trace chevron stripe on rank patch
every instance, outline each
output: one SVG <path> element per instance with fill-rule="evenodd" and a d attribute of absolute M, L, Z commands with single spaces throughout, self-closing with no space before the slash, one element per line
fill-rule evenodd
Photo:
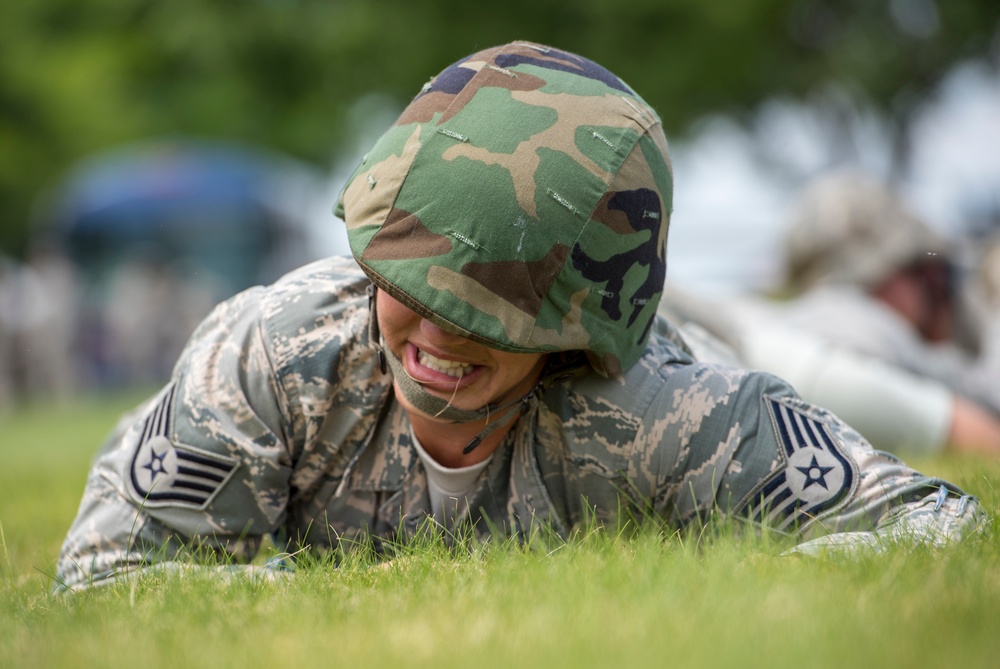
<path fill-rule="evenodd" d="M 806 524 L 823 512 L 839 503 L 852 488 L 856 477 L 854 465 L 823 423 L 811 417 L 791 400 L 764 397 L 786 465 L 769 478 L 755 493 L 744 513 L 752 520 L 782 531 L 787 531 Z"/>
<path fill-rule="evenodd" d="M 204 508 L 231 477 L 237 468 L 238 460 L 178 443 L 171 438 L 171 419 L 176 387 L 172 384 L 163 391 L 161 398 L 147 414 L 140 428 L 140 434 L 131 463 L 129 480 L 131 491 L 137 502 L 147 507 L 179 506 L 200 509 Z"/>

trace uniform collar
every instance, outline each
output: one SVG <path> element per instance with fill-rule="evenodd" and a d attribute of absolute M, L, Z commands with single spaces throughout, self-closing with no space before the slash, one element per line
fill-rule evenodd
<path fill-rule="evenodd" d="M 468 505 L 459 508 L 457 523 L 471 523 L 484 535 L 491 524 L 507 532 L 528 536 L 535 528 L 546 525 L 561 536 L 568 536 L 563 514 L 559 512 L 545 486 L 535 451 L 535 434 L 539 403 L 534 400 L 499 447 L 485 470 L 470 493 Z M 377 426 L 373 440 L 352 469 L 349 486 L 351 490 L 388 493 L 388 497 L 377 514 L 387 521 L 393 520 L 414 527 L 431 512 L 426 474 L 413 445 L 405 412 L 396 401 Z"/>

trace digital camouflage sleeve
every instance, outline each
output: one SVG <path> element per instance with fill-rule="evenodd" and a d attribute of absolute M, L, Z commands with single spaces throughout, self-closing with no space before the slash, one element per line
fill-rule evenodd
<path fill-rule="evenodd" d="M 365 536 L 376 545 L 413 534 L 431 513 L 425 473 L 410 439 L 406 415 L 392 398 L 390 377 L 380 372 L 367 339 L 367 280 L 350 258 L 325 260 L 293 272 L 272 286 L 253 288 L 220 305 L 194 333 L 167 387 L 122 420 L 94 460 L 78 515 L 67 536 L 58 563 L 56 589 L 72 589 L 112 580 L 137 569 L 191 564 L 191 554 L 227 565 L 249 560 L 267 535 L 292 551 L 302 548 L 322 549 Z M 644 355 L 620 379 L 607 379 L 590 372 L 556 382 L 533 399 L 460 508 L 456 523 L 466 523 L 482 536 L 495 531 L 526 537 L 544 525 L 564 537 L 590 518 L 613 524 L 620 512 L 681 527 L 717 510 L 790 535 L 805 553 L 831 546 L 878 546 L 884 538 L 940 544 L 972 534 L 984 521 L 978 503 L 950 484 L 920 475 L 889 455 L 874 451 L 859 435 L 828 412 L 802 402 L 785 382 L 766 374 L 693 362 L 665 321 L 658 321 Z"/>

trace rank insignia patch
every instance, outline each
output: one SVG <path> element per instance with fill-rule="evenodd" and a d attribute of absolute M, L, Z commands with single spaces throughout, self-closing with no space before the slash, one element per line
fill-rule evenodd
<path fill-rule="evenodd" d="M 803 525 L 837 504 L 850 492 L 856 479 L 855 467 L 823 423 L 811 417 L 793 403 L 768 397 L 764 400 L 767 406 L 785 465 L 752 494 L 743 513 L 750 519 L 782 531 L 788 531 Z"/>
<path fill-rule="evenodd" d="M 130 488 L 137 501 L 148 507 L 179 506 L 201 509 L 208 503 L 229 479 L 237 468 L 237 460 L 178 443 L 171 439 L 171 420 L 175 386 L 171 385 L 164 392 L 159 402 L 149 411 L 140 427 L 140 434 L 130 466 Z"/>

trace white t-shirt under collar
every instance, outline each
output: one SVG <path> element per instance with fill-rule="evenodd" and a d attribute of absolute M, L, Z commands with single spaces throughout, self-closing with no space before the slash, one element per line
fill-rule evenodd
<path fill-rule="evenodd" d="M 487 466 L 492 458 L 492 454 L 481 462 L 468 466 L 456 468 L 445 467 L 433 459 L 424 449 L 411 429 L 411 438 L 427 474 L 428 490 L 434 518 L 440 522 L 445 523 L 453 519 L 457 512 L 460 501 L 464 500 L 473 487 L 479 475 Z"/>

